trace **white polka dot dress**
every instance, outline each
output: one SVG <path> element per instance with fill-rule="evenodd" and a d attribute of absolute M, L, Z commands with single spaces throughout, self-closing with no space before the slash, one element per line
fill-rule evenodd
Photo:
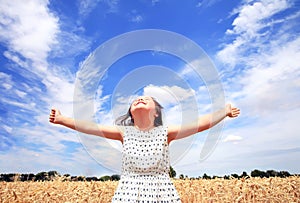
<path fill-rule="evenodd" d="M 167 139 L 167 127 L 162 126 L 156 127 L 148 131 L 141 131 L 132 126 L 128 126 L 124 128 L 123 147 L 123 155 L 122 172 L 119 184 L 112 200 L 113 203 L 121 202 L 148 203 L 177 203 L 181 202 L 178 194 L 169 176 L 170 159 L 169 158 L 169 151 Z"/>

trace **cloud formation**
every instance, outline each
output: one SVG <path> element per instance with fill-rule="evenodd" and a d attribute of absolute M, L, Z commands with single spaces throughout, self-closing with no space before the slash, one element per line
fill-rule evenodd
<path fill-rule="evenodd" d="M 0 37 L 1 41 L 7 43 L 8 49 L 6 56 L 19 64 L 23 61 L 22 58 L 29 59 L 32 63 L 35 69 L 42 71 L 46 70 L 47 66 L 46 61 L 48 54 L 51 50 L 51 47 L 57 43 L 56 36 L 59 31 L 58 19 L 50 12 L 47 6 L 49 1 L 43 1 L 31 0 L 25 4 L 23 1 L 1 1 L 0 13 L 1 17 Z"/>
<path fill-rule="evenodd" d="M 117 143 L 101 142 L 96 136 L 90 139 L 92 144 L 87 152 L 82 145 L 77 133 L 48 123 L 48 115 L 51 106 L 58 107 L 66 116 L 73 116 L 73 109 L 75 82 L 78 72 L 89 52 L 103 42 L 119 34 L 132 30 L 153 27 L 174 31 L 192 38 L 208 47 L 216 47 L 217 51 L 210 54 L 215 56 L 227 100 L 242 109 L 241 117 L 226 123 L 220 141 L 210 157 L 199 164 L 199 155 L 207 134 L 202 132 L 195 136 L 195 140 L 184 140 L 171 147 L 177 151 L 187 153 L 175 166 L 176 170 L 185 174 L 196 175 L 209 171 L 215 175 L 234 172 L 249 171 L 256 167 L 263 169 L 277 168 L 299 173 L 299 152 L 298 119 L 300 112 L 300 85 L 299 81 L 300 69 L 298 61 L 300 57 L 299 19 L 300 13 L 297 9 L 297 2 L 288 0 L 244 1 L 240 4 L 227 2 L 232 11 L 228 17 L 213 25 L 215 15 L 203 12 L 207 9 L 220 12 L 224 17 L 227 11 L 219 10 L 220 1 L 203 1 L 196 7 L 195 3 L 189 4 L 174 3 L 168 4 L 164 1 L 136 2 L 129 5 L 120 1 L 93 1 L 85 0 L 73 2 L 60 2 L 43 0 L 13 1 L 0 0 L 0 39 L 1 47 L 0 94 L 5 96 L 0 97 L 0 158 L 1 172 L 12 172 L 11 169 L 27 172 L 37 172 L 54 168 L 60 171 L 75 174 L 100 174 L 111 173 L 96 163 L 89 155 L 88 151 L 99 156 L 110 153 L 109 146 L 119 149 Z M 126 113 L 135 93 L 117 98 L 118 105 L 111 112 L 111 104 L 113 83 L 125 74 L 139 67 L 151 64 L 171 67 L 175 74 L 156 75 L 162 82 L 157 84 L 141 86 L 142 93 L 156 97 L 164 105 L 167 123 L 181 123 L 183 113 L 187 115 L 208 113 L 211 107 L 210 93 L 207 87 L 189 66 L 207 67 L 207 61 L 194 60 L 189 64 L 183 65 L 158 51 L 152 53 L 150 60 L 140 55 L 110 74 L 109 81 L 102 86 L 83 79 L 85 85 L 99 88 L 89 98 L 82 92 L 81 99 L 94 108 L 95 116 L 99 122 L 107 125 L 113 123 L 114 117 Z M 106 155 L 103 160 L 117 168 L 119 164 L 117 153 L 113 155 L 113 163 Z M 192 85 L 183 87 L 174 79 L 174 75 Z M 96 66 L 84 76 L 95 76 Z M 188 152 L 181 146 L 190 146 Z M 167 12 L 157 13 L 153 9 Z M 213 45 L 207 37 L 213 39 Z M 156 60 L 164 57 L 167 60 Z M 171 160 L 179 160 L 173 156 Z M 207 25 L 208 31 L 203 30 Z M 196 101 L 197 105 L 191 103 Z"/>

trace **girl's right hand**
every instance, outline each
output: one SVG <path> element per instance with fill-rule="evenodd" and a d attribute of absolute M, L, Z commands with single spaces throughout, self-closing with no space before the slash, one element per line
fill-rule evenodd
<path fill-rule="evenodd" d="M 240 113 L 240 109 L 239 109 L 235 107 L 231 106 L 231 104 L 227 104 L 226 107 L 226 116 L 231 117 L 229 118 L 234 118 L 239 116 Z"/>
<path fill-rule="evenodd" d="M 52 108 L 49 116 L 49 121 L 50 123 L 59 124 L 60 122 L 60 118 L 62 117 L 61 113 L 58 109 Z"/>

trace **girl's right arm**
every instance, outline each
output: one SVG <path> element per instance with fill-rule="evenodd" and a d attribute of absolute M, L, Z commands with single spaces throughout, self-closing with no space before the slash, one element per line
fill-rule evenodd
<path fill-rule="evenodd" d="M 69 118 L 62 115 L 59 110 L 55 109 L 51 109 L 49 120 L 50 123 L 62 125 L 71 129 L 84 133 L 103 137 L 110 139 L 117 140 L 123 142 L 123 138 L 122 133 L 117 127 L 111 126 L 106 126 L 98 125 L 98 124 L 86 121 L 78 120 L 74 120 L 73 118 Z"/>

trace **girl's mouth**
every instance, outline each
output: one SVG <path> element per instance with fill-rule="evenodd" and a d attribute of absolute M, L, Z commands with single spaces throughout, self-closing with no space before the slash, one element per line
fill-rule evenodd
<path fill-rule="evenodd" d="M 142 104 L 146 105 L 146 103 L 142 101 L 137 102 L 135 105 Z"/>

